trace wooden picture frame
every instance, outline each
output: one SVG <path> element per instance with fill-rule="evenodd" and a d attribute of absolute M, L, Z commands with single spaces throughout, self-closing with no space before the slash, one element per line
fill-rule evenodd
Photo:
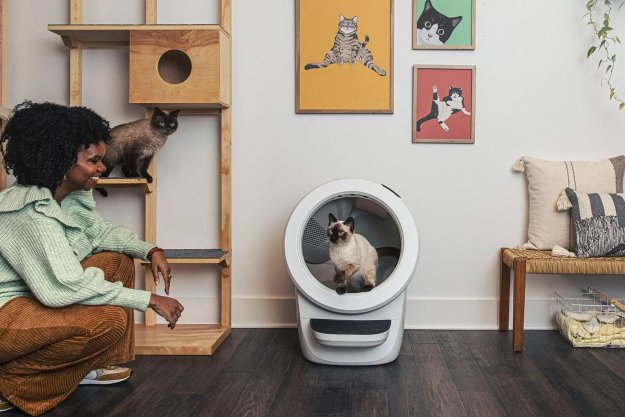
<path fill-rule="evenodd" d="M 393 113 L 393 0 L 373 0 L 364 2 L 360 0 L 296 0 L 296 18 L 295 113 Z"/>
<path fill-rule="evenodd" d="M 429 65 L 413 65 L 413 103 L 412 126 L 412 143 L 460 143 L 471 144 L 475 142 L 475 101 L 476 93 L 475 88 L 476 66 Z"/>
<path fill-rule="evenodd" d="M 412 49 L 457 50 L 475 50 L 475 26 L 476 0 L 413 0 L 412 23 Z"/>

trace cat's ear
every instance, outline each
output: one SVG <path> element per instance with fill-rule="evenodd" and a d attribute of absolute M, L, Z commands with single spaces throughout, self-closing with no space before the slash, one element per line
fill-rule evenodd
<path fill-rule="evenodd" d="M 458 16 L 458 17 L 451 18 L 451 23 L 454 28 L 459 24 L 462 19 L 462 16 Z"/>
<path fill-rule="evenodd" d="M 180 111 L 180 109 L 175 110 L 170 112 L 170 116 L 171 116 L 175 118 L 177 118 Z"/>
<path fill-rule="evenodd" d="M 337 220 L 333 215 L 332 213 L 329 213 L 329 225 L 333 223 L 337 222 Z"/>
<path fill-rule="evenodd" d="M 426 0 L 423 11 L 427 11 L 433 8 L 433 7 L 430 0 Z"/>
<path fill-rule="evenodd" d="M 345 17 L 341 14 L 340 15 L 339 20 L 341 23 L 344 19 L 345 21 Z"/>
<path fill-rule="evenodd" d="M 344 225 L 349 227 L 351 232 L 353 233 L 354 231 L 354 221 L 353 217 L 349 216 L 344 222 Z"/>
<path fill-rule="evenodd" d="M 356 23 L 357 23 L 358 18 L 356 17 L 358 16 L 354 16 L 352 20 Z"/>
<path fill-rule="evenodd" d="M 159 107 L 155 107 L 153 113 L 153 115 L 164 115 L 164 114 L 160 108 Z"/>

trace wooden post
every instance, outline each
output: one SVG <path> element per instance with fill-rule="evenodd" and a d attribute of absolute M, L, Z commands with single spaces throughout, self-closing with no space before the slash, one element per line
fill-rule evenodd
<path fill-rule="evenodd" d="M 510 279 L 511 269 L 503 262 L 503 253 L 505 249 L 501 249 L 501 261 L 500 284 L 500 292 L 499 315 L 499 330 L 503 332 L 507 332 L 509 328 L 509 315 L 510 293 Z"/>
<path fill-rule="evenodd" d="M 7 76 L 7 66 L 8 48 L 7 44 L 8 32 L 8 9 L 7 0 L 0 0 L 0 107 L 7 108 L 7 87 L 8 83 Z M 0 153 L 0 190 L 6 189 L 6 173 L 4 169 L 4 164 Z M 5 123 L 4 119 L 0 119 L 0 132 L 4 129 Z"/>
<path fill-rule="evenodd" d="M 70 48 L 70 55 L 69 84 L 69 102 L 70 106 L 78 106 L 82 105 L 82 47 L 79 41 L 78 46 L 74 48 Z M 82 0 L 70 0 L 70 24 L 78 24 L 82 23 Z"/>
<path fill-rule="evenodd" d="M 221 0 L 221 27 L 229 34 L 231 34 L 231 28 L 232 30 L 231 21 L 231 4 L 232 4 L 231 0 Z"/>
<path fill-rule="evenodd" d="M 157 200 L 157 157 L 155 154 L 148 168 L 148 173 L 153 177 L 153 182 L 151 185 L 151 192 L 145 193 L 144 207 L 145 211 L 144 222 L 144 240 L 148 242 L 156 244 L 156 222 Z M 145 0 L 145 24 L 157 24 L 157 0 Z M 156 288 L 149 264 L 144 269 L 144 283 L 146 291 L 156 292 Z M 151 309 L 146 309 L 144 317 L 144 322 L 146 326 L 152 326 L 156 325 L 156 313 Z M 151 117 L 151 110 L 146 110 L 146 117 Z"/>
<path fill-rule="evenodd" d="M 221 248 L 226 251 L 232 252 L 231 233 L 231 215 L 232 211 L 231 202 L 232 198 L 231 191 L 231 108 L 225 108 L 221 110 Z M 221 300 L 220 323 L 222 327 L 231 327 L 231 301 L 232 293 L 231 270 L 231 259 L 227 266 L 222 265 L 221 270 Z M 229 34 L 231 34 L 231 8 L 232 4 L 231 0 L 221 0 L 221 11 L 220 26 Z M 231 73 L 231 58 L 229 53 L 227 58 L 222 56 L 228 60 L 227 64 L 228 72 Z M 231 89 L 231 82 L 229 80 L 227 88 Z M 228 97 L 231 97 L 231 90 L 228 93 Z"/>
<path fill-rule="evenodd" d="M 156 24 L 157 22 L 157 0 L 145 0 L 145 23 L 148 24 Z"/>
<path fill-rule="evenodd" d="M 144 241 L 156 244 L 156 225 L 157 195 L 156 191 L 157 173 L 157 156 L 155 155 L 148 169 L 148 173 L 153 177 L 152 190 L 153 191 L 145 193 L 144 207 L 145 208 L 144 225 Z M 149 264 L 144 269 L 144 283 L 146 291 L 156 292 L 156 288 Z M 156 313 L 151 309 L 146 309 L 144 317 L 144 323 L 148 326 L 154 326 L 156 323 Z M 148 115 L 151 113 L 147 110 Z"/>
<path fill-rule="evenodd" d="M 519 257 L 514 260 L 514 279 L 513 322 L 513 350 L 520 353 L 523 349 L 524 321 L 525 293 L 526 271 L 526 258 Z"/>
<path fill-rule="evenodd" d="M 231 252 L 232 248 L 231 241 L 231 135 L 231 108 L 225 108 L 221 110 L 221 248 L 226 251 Z M 221 307 L 220 320 L 221 326 L 230 327 L 231 323 L 231 266 L 221 266 Z"/>

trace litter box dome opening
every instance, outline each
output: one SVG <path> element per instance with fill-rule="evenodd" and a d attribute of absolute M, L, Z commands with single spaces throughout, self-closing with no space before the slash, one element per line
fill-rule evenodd
<path fill-rule="evenodd" d="M 356 314 L 376 309 L 390 302 L 405 289 L 415 272 L 418 256 L 418 239 L 416 227 L 410 213 L 397 194 L 385 186 L 364 180 L 346 179 L 333 181 L 319 187 L 304 197 L 294 210 L 288 222 L 284 243 L 285 257 L 290 276 L 300 292 L 317 305 L 333 311 Z M 364 236 L 378 250 L 377 286 L 370 291 L 363 293 L 363 281 L 358 278 L 348 280 L 347 294 L 339 295 L 335 292 L 334 267 L 329 258 L 327 233 L 329 212 L 342 221 L 352 216 L 355 226 L 355 232 Z"/>

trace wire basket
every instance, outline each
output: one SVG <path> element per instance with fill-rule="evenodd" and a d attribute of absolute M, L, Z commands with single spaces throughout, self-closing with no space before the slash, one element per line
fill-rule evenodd
<path fill-rule="evenodd" d="M 576 347 L 611 347 L 620 348 L 625 347 L 625 310 L 621 307 L 625 307 L 625 298 L 610 298 L 590 287 L 571 297 L 563 296 L 557 292 L 555 293 L 556 311 L 555 319 L 560 332 L 569 343 Z"/>

